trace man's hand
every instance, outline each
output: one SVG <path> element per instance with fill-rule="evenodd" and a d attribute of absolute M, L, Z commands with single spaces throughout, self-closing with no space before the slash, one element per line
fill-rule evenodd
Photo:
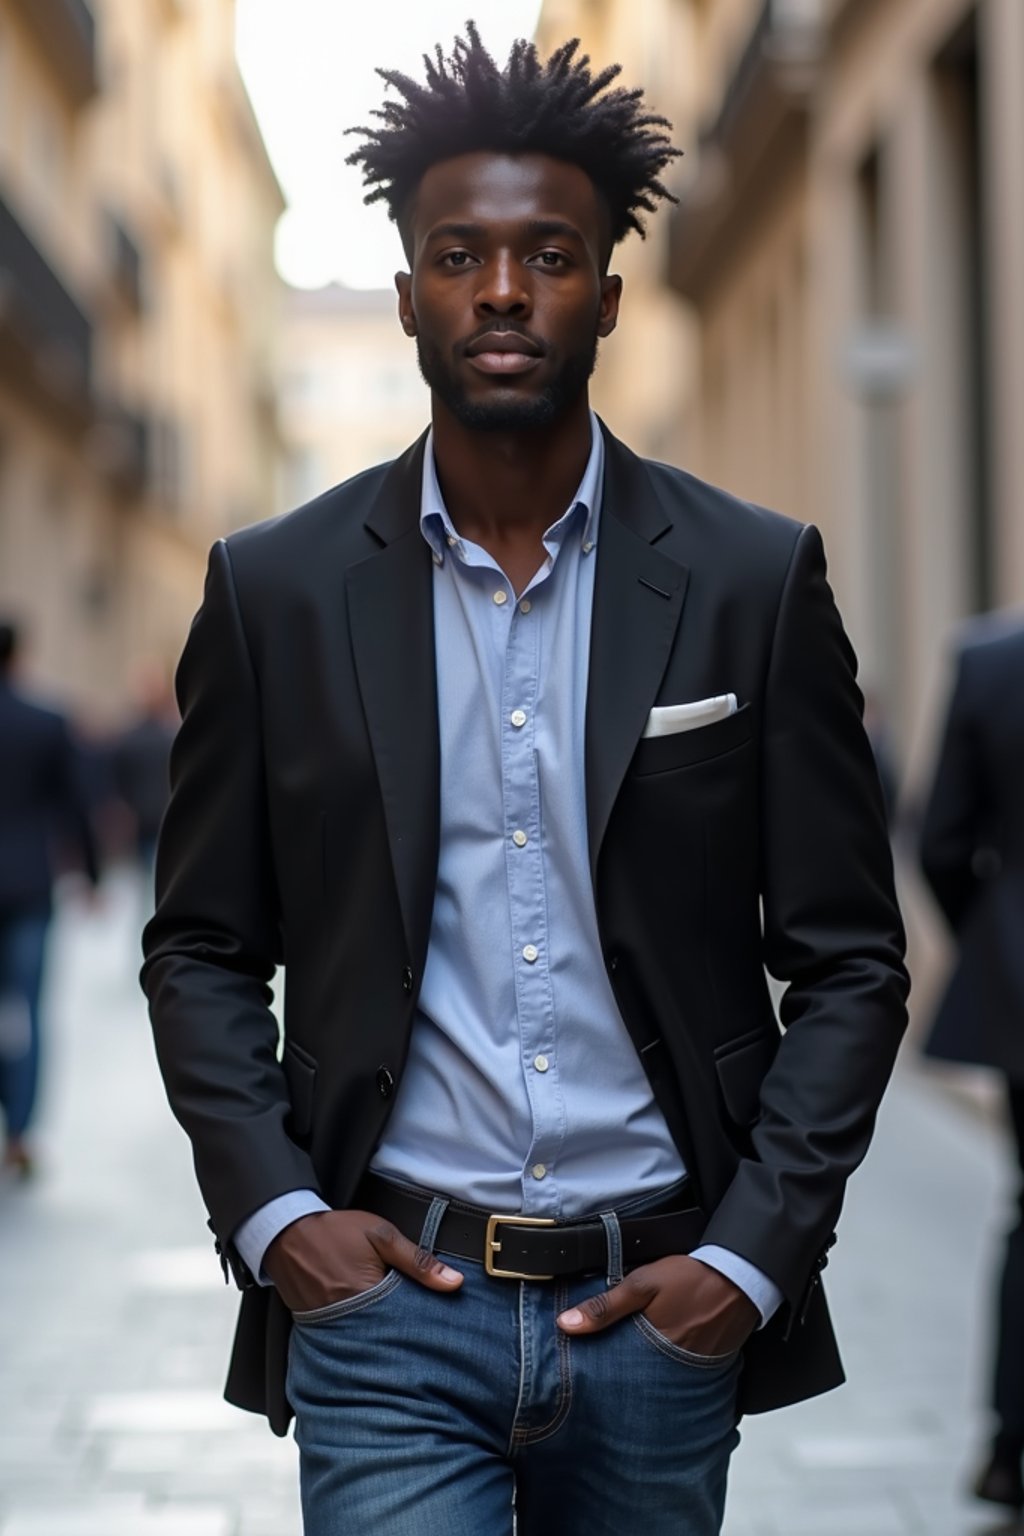
<path fill-rule="evenodd" d="M 392 1267 L 434 1291 L 453 1291 L 461 1285 L 463 1276 L 408 1240 L 390 1223 L 366 1211 L 350 1210 L 313 1213 L 290 1224 L 271 1242 L 262 1265 L 290 1311 L 312 1311 L 371 1289 Z"/>
<path fill-rule="evenodd" d="M 559 1315 L 558 1322 L 565 1332 L 575 1335 L 595 1333 L 640 1310 L 652 1325 L 672 1343 L 693 1353 L 712 1357 L 729 1354 L 741 1347 L 760 1323 L 760 1315 L 755 1305 L 734 1283 L 713 1268 L 687 1256 L 670 1256 L 632 1270 L 619 1284 Z"/>

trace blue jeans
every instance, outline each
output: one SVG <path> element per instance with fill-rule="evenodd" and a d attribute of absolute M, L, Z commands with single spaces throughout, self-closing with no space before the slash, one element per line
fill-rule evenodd
<path fill-rule="evenodd" d="M 288 1395 L 295 1411 L 305 1536 L 516 1536 L 717 1536 L 722 1524 L 729 1457 L 738 1442 L 736 1398 L 741 1356 L 710 1359 L 690 1354 L 669 1342 L 639 1315 L 585 1338 L 571 1339 L 555 1326 L 557 1313 L 595 1293 L 599 1278 L 521 1282 L 490 1277 L 479 1264 L 446 1255 L 466 1279 L 456 1294 L 438 1294 L 393 1271 L 366 1293 L 296 1317 L 289 1354 Z M 617 1218 L 603 1216 L 609 1237 L 610 1285 L 622 1276 Z M 420 1241 L 429 1249 L 446 1203 L 439 1199 L 432 1206 Z"/>
<path fill-rule="evenodd" d="M 3 1111 L 8 1139 L 20 1138 L 29 1127 L 36 1098 L 40 1057 L 40 1031 L 39 1012 L 49 915 L 44 912 L 21 914 L 0 913 L 0 1107 Z"/>

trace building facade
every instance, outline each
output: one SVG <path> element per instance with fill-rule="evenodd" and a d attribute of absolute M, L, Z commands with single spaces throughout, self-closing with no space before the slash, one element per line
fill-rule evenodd
<path fill-rule="evenodd" d="M 283 201 L 235 63 L 233 0 L 0 0 L 0 607 L 26 626 L 31 674 L 38 683 L 98 718 L 116 713 L 142 660 L 169 662 L 177 655 L 200 596 L 206 550 L 219 534 L 273 511 L 279 447 L 274 390 L 277 283 L 271 241 Z"/>
<path fill-rule="evenodd" d="M 672 376 L 651 387 L 678 410 L 673 457 L 705 478 L 823 528 L 836 595 L 860 657 L 862 681 L 889 726 L 907 802 L 912 805 L 927 780 L 949 677 L 949 642 L 971 613 L 1024 604 L 1024 431 L 1024 176 L 1024 5 L 1018 0 L 547 0 L 540 35 L 546 46 L 577 33 L 599 66 L 617 57 L 675 125 L 675 140 L 685 151 L 678 178 L 679 207 L 659 214 L 659 246 L 622 258 L 644 262 L 643 285 L 669 289 L 690 315 L 689 346 L 672 350 Z M 921 1002 L 934 986 L 942 933 L 907 861 L 905 881 Z M 604 388 L 627 391 L 658 354 L 629 332 L 627 287 L 623 333 L 606 352 Z M 651 27 L 663 44 L 645 69 L 643 38 Z"/>
<path fill-rule="evenodd" d="M 283 304 L 279 391 L 282 432 L 287 445 L 279 500 L 283 506 L 295 507 L 353 475 L 397 456 L 423 431 L 430 418 L 429 393 L 418 372 L 414 345 L 400 327 L 395 290 L 356 291 L 333 284 L 317 290 L 289 290 Z"/>

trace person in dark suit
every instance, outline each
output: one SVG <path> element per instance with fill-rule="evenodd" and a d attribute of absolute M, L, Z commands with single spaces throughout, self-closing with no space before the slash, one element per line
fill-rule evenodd
<path fill-rule="evenodd" d="M 133 718 L 113 744 L 111 755 L 111 766 L 114 786 L 121 801 L 131 813 L 135 855 L 147 883 L 151 880 L 158 834 L 169 794 L 169 766 L 170 750 L 176 731 L 176 714 L 170 688 L 170 674 L 151 664 L 141 669 L 136 682 L 137 707 Z"/>
<path fill-rule="evenodd" d="M 1018 1217 L 1006 1243 L 997 1320 L 993 1401 L 998 1433 L 974 1486 L 979 1498 L 1024 1509 L 1024 1032 L 1024 712 L 1024 623 L 994 619 L 973 630 L 959 650 L 956 676 L 935 773 L 923 821 L 920 846 L 923 871 L 958 943 L 957 961 L 924 1048 L 935 1058 L 992 1067 L 1005 1078 L 1010 1120 L 1022 1176 Z"/>
<path fill-rule="evenodd" d="M 218 543 L 177 678 L 182 713 L 142 974 L 171 1105 L 188 1132 L 222 1263 L 244 1290 L 227 1395 L 285 1432 L 294 1410 L 307 1532 L 511 1533 L 514 1494 L 519 1535 L 630 1530 L 708 1536 L 719 1530 L 737 1418 L 831 1389 L 843 1379 L 820 1280 L 850 1172 L 864 1155 L 905 1022 L 907 979 L 879 783 L 862 725 L 854 659 L 832 601 L 819 533 L 630 453 L 589 411 L 587 387 L 598 343 L 615 329 L 622 280 L 607 271 L 613 247 L 665 193 L 658 176 L 675 151 L 637 92 L 611 89 L 567 43 L 545 63 L 523 42 L 499 69 L 472 28 L 422 84 L 389 73 L 397 95 L 355 156 L 397 220 L 410 269 L 397 277 L 399 317 L 432 392 L 432 428 L 396 462 L 365 472 L 298 511 Z M 287 975 L 283 1042 L 267 999 L 277 966 Z M 779 1031 L 764 967 L 787 984 Z"/>
<path fill-rule="evenodd" d="M 13 624 L 0 621 L 0 1102 L 5 1124 L 4 1165 L 25 1176 L 32 1171 L 33 1163 L 28 1137 L 36 1100 L 40 1061 L 40 1005 L 47 934 L 51 916 L 56 851 L 75 847 L 92 884 L 98 880 L 97 856 L 71 735 L 62 716 L 24 697 L 13 685 L 19 637 Z"/>

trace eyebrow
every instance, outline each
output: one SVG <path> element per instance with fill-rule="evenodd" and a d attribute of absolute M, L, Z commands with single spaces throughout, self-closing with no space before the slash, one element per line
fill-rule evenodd
<path fill-rule="evenodd" d="M 468 240 L 478 240 L 486 238 L 489 232 L 488 226 L 470 222 L 447 221 L 434 226 L 427 236 L 428 241 L 446 238 Z M 529 235 L 535 238 L 562 237 L 582 243 L 583 237 L 580 231 L 569 222 L 558 219 L 539 219 L 528 221 L 525 228 Z"/>
<path fill-rule="evenodd" d="M 442 238 L 466 239 L 467 240 L 483 238 L 487 232 L 484 226 L 472 223 L 453 222 L 449 221 L 434 226 L 429 232 L 427 239 L 432 240 Z"/>
<path fill-rule="evenodd" d="M 529 233 L 538 237 L 559 237 L 582 241 L 583 237 L 580 231 L 573 225 L 567 221 L 556 219 L 542 219 L 531 221 L 527 226 Z"/>

